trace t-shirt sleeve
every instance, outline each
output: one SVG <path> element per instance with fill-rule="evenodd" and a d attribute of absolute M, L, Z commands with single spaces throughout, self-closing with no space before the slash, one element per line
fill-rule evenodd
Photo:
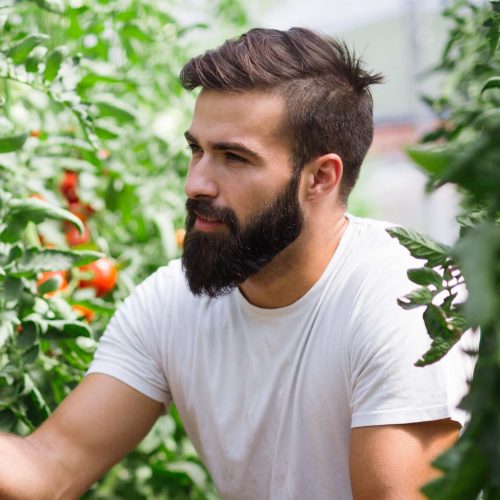
<path fill-rule="evenodd" d="M 99 342 L 94 358 L 86 374 L 97 373 L 109 375 L 121 381 L 151 398 L 164 404 L 166 410 L 172 398 L 162 365 L 162 358 L 160 348 L 160 339 L 162 318 L 165 313 L 165 280 L 169 281 L 167 268 L 161 268 L 138 286 L 116 311 Z"/>
<path fill-rule="evenodd" d="M 468 415 L 457 406 L 467 391 L 468 381 L 472 376 L 474 361 L 464 350 L 464 344 L 474 344 L 474 333 L 467 333 L 457 345 L 441 360 L 431 365 L 416 368 L 415 363 L 428 349 L 431 343 L 423 319 L 424 306 L 409 311 L 402 309 L 395 300 L 418 287 L 406 277 L 406 270 L 410 267 L 420 267 L 419 263 L 409 259 L 396 259 L 386 263 L 386 269 L 379 269 L 374 276 L 367 277 L 356 304 L 356 312 L 349 347 L 350 394 L 351 400 L 352 427 L 409 423 L 451 418 L 463 426 Z"/>

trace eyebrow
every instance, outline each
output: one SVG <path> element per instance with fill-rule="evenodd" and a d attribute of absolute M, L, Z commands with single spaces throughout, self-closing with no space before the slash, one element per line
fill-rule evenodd
<path fill-rule="evenodd" d="M 264 159 L 260 155 L 243 144 L 238 142 L 218 142 L 214 143 L 209 143 L 210 147 L 214 150 L 219 151 L 228 151 L 226 150 L 236 151 L 244 154 L 250 157 L 259 162 L 264 162 Z M 192 134 L 190 131 L 186 131 L 184 135 L 187 141 L 198 144 L 199 142 Z"/>

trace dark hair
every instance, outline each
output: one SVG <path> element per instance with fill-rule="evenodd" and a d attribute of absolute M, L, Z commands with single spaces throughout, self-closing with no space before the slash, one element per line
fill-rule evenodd
<path fill-rule="evenodd" d="M 185 65 L 180 74 L 181 83 L 185 89 L 191 90 L 197 87 L 226 91 L 236 91 L 276 89 L 285 97 L 286 111 L 280 132 L 288 136 L 292 155 L 294 168 L 298 170 L 314 157 L 333 152 L 343 158 L 344 172 L 340 190 L 341 197 L 344 204 L 358 177 L 360 167 L 373 138 L 373 104 L 369 85 L 382 82 L 381 74 L 370 74 L 361 67 L 361 63 L 344 43 L 303 28 L 292 28 L 287 31 L 268 29 L 253 29 L 236 39 L 227 40 L 222 46 L 192 59 Z"/>

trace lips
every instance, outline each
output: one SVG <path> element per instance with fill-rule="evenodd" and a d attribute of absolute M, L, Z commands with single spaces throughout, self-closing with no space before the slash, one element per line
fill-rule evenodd
<path fill-rule="evenodd" d="M 196 212 L 196 218 L 194 226 L 197 230 L 204 231 L 210 231 L 222 226 L 223 222 L 201 216 Z"/>
<path fill-rule="evenodd" d="M 205 222 L 211 222 L 215 223 L 219 222 L 220 223 L 221 221 L 216 219 L 212 217 L 203 215 L 198 212 L 195 211 L 197 218 Z"/>

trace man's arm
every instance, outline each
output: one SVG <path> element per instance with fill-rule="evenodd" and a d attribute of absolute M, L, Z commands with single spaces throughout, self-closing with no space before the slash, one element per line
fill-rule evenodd
<path fill-rule="evenodd" d="M 32 434 L 25 438 L 2 434 L 0 438 L 0 498 L 23 500 L 62 499 L 66 500 L 78 498 L 100 477 L 140 442 L 163 411 L 164 406 L 114 378 L 99 374 L 91 374 L 69 395 L 50 417 Z"/>
<path fill-rule="evenodd" d="M 441 420 L 409 424 L 360 427 L 352 429 L 350 451 L 350 474 L 354 500 L 411 500 L 425 498 L 418 490 L 426 483 L 441 473 L 431 466 L 431 461 L 453 444 L 458 436 L 460 425 L 449 419 Z"/>

